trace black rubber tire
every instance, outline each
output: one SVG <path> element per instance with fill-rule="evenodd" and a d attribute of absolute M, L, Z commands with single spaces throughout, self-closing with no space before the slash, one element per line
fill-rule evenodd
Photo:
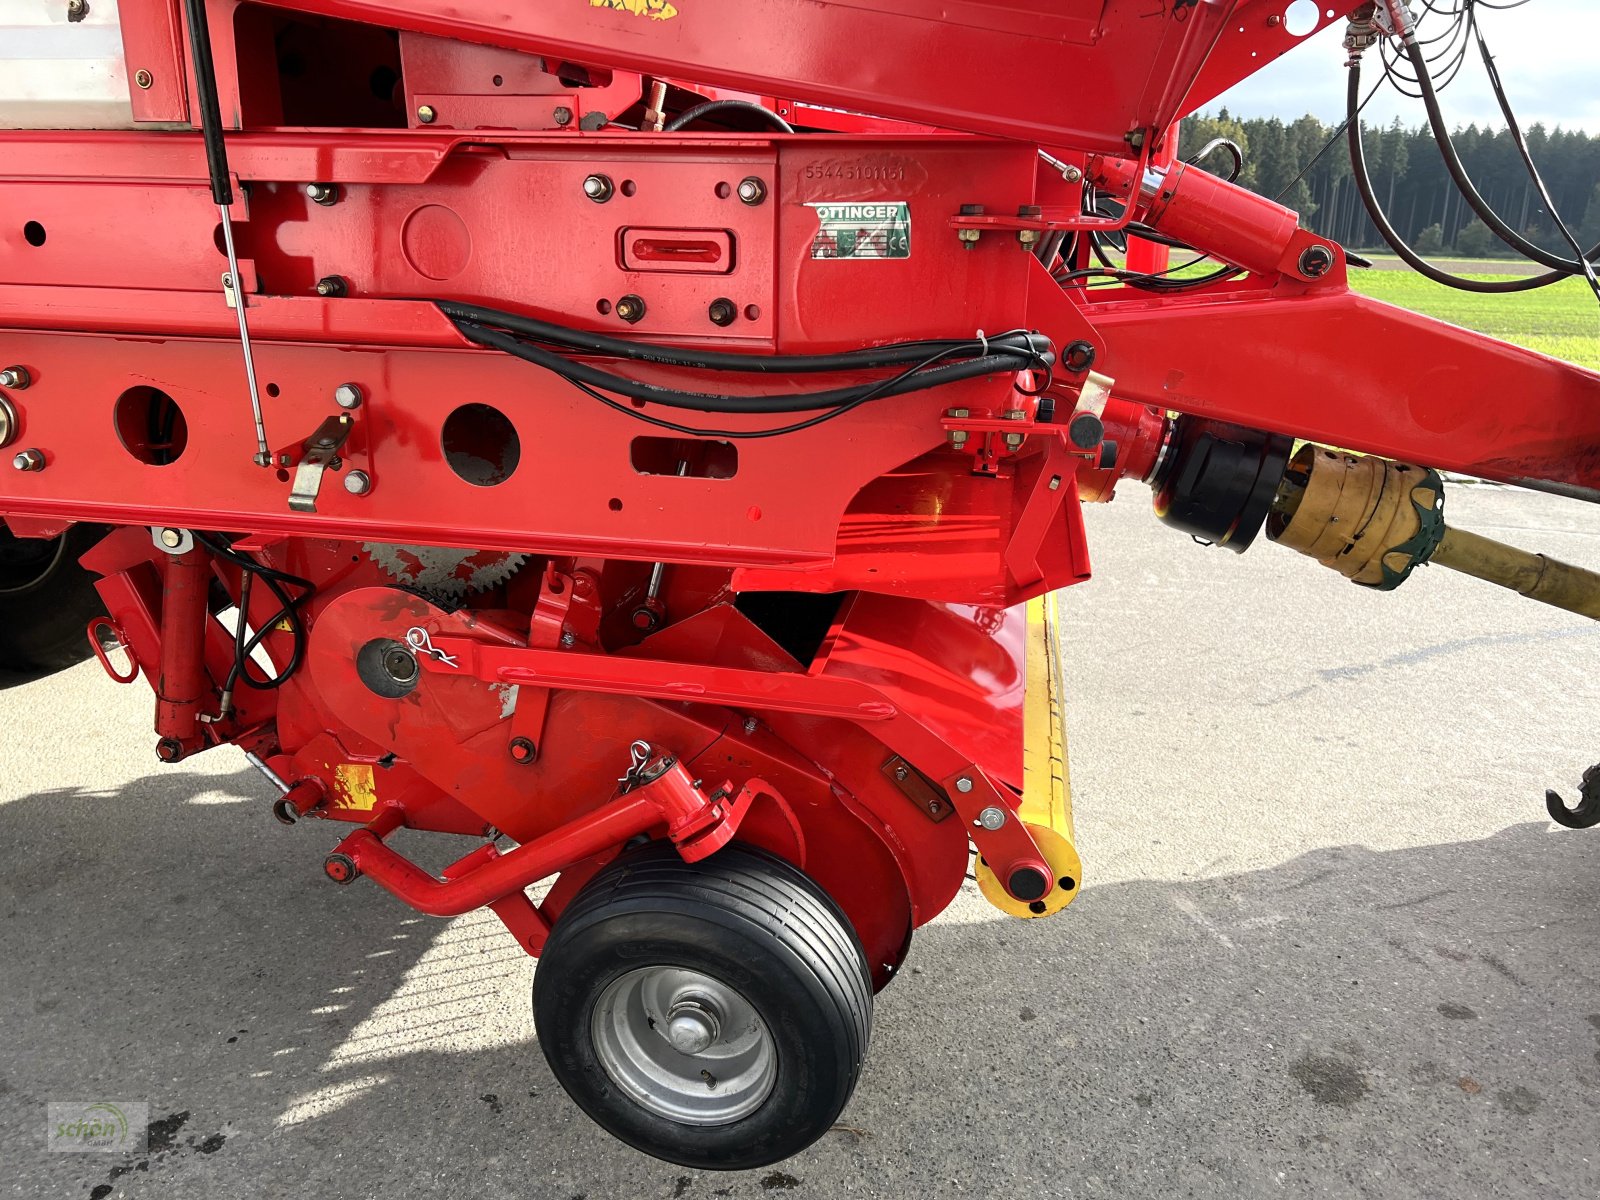
<path fill-rule="evenodd" d="M 75 665 L 93 654 L 85 631 L 90 620 L 106 612 L 94 587 L 95 576 L 79 565 L 78 558 L 107 534 L 103 526 L 79 523 L 49 542 L 17 538 L 0 522 L 0 558 L 9 557 L 11 562 L 0 566 L 0 669 L 29 674 L 50 673 Z M 25 547 L 38 552 L 19 554 Z"/>
<path fill-rule="evenodd" d="M 583 1110 L 612 1135 L 647 1154 L 689 1167 L 719 1170 L 749 1169 L 780 1161 L 807 1147 L 831 1127 L 851 1095 L 864 1061 L 870 1031 L 872 987 L 864 951 L 844 913 L 817 885 L 791 864 L 755 848 L 733 844 L 701 863 L 686 864 L 669 844 L 655 842 L 626 853 L 599 873 L 575 898 L 557 923 L 539 961 L 532 998 L 539 1042 L 557 1079 Z M 640 1106 L 613 1084 L 592 1047 L 591 1022 L 594 1007 L 610 982 L 636 967 L 659 964 L 692 968 L 736 988 L 761 1016 L 772 1034 L 777 1066 L 772 1092 L 754 1113 L 725 1125 L 697 1126 L 669 1120 Z"/>

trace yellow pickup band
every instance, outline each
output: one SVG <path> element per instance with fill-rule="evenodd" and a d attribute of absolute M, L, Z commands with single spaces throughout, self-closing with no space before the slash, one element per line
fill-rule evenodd
<path fill-rule="evenodd" d="M 974 871 L 986 900 L 1009 915 L 1026 918 L 1046 916 L 1065 908 L 1080 891 L 1081 863 L 1075 848 L 1064 720 L 1064 692 L 1057 632 L 1056 601 L 1054 593 L 1029 600 L 1026 610 L 1023 793 L 1018 806 L 1019 816 L 1029 827 L 1055 878 L 1055 885 L 1041 899 L 1028 903 L 1011 898 L 986 862 L 980 858 Z"/>

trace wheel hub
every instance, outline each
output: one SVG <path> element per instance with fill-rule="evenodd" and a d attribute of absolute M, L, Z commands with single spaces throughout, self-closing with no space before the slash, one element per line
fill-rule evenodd
<path fill-rule="evenodd" d="M 596 1056 L 611 1081 L 640 1106 L 659 1116 L 687 1125 L 712 1126 L 733 1123 L 757 1110 L 772 1091 L 778 1070 L 773 1039 L 764 1020 L 738 991 L 714 977 L 690 969 L 659 965 L 632 969 L 611 982 L 601 994 L 591 1017 L 591 1035 Z"/>

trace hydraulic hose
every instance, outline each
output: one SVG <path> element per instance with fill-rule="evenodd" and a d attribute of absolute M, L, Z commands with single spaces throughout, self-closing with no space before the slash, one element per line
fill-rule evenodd
<path fill-rule="evenodd" d="M 1378 199 L 1369 174 L 1362 139 L 1358 110 L 1360 103 L 1360 66 L 1358 60 L 1350 63 L 1347 96 L 1348 121 L 1346 132 L 1354 178 L 1364 205 L 1374 225 L 1384 240 L 1400 259 L 1417 272 L 1436 282 L 1459 290 L 1489 294 L 1501 294 L 1531 291 L 1560 281 L 1576 271 L 1555 270 L 1527 278 L 1491 281 L 1474 280 L 1450 273 L 1424 259 L 1410 247 L 1392 226 Z"/>
<path fill-rule="evenodd" d="M 1424 54 L 1412 30 L 1408 29 L 1403 37 L 1403 45 L 1415 71 L 1433 135 L 1449 174 L 1467 203 L 1490 230 L 1506 244 L 1532 260 L 1566 275 L 1581 274 L 1586 269 L 1578 260 L 1557 255 L 1530 241 L 1509 226 L 1479 193 L 1456 152 L 1442 113 Z M 1600 251 L 1598 246 L 1584 257 L 1590 257 Z"/>

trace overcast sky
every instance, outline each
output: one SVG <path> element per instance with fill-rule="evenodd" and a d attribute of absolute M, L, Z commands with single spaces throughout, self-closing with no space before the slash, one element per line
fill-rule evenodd
<path fill-rule="evenodd" d="M 1506 91 L 1524 129 L 1536 122 L 1600 133 L 1600 0 L 1532 0 L 1521 7 L 1503 12 L 1480 8 L 1480 24 L 1497 61 Z M 1342 42 L 1345 22 L 1339 21 L 1207 106 L 1210 111 L 1222 106 L 1241 116 L 1279 116 L 1289 121 L 1308 112 L 1333 125 L 1344 117 L 1346 80 Z M 1442 95 L 1442 105 L 1450 124 L 1503 124 L 1496 101 L 1487 87 L 1475 42 L 1457 79 Z M 1409 126 L 1426 122 L 1422 104 L 1385 87 L 1364 110 L 1364 123 L 1387 124 L 1397 115 Z M 1363 89 L 1381 73 L 1376 48 L 1368 51 L 1362 65 Z M 1429 16 L 1418 26 L 1423 34 L 1440 18 Z"/>

